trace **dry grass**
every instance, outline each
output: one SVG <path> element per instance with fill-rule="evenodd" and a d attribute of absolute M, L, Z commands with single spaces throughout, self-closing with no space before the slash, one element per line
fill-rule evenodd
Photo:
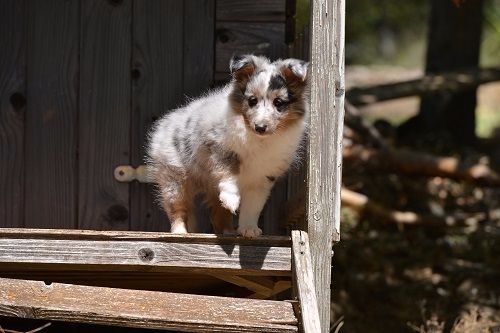
<path fill-rule="evenodd" d="M 458 318 L 457 318 L 453 326 L 450 331 L 450 333 L 493 333 L 500 332 L 500 322 L 492 317 L 488 312 L 476 306 L 465 312 Z M 445 333 L 445 322 L 440 320 L 436 314 L 432 314 L 429 319 L 426 319 L 424 323 L 419 326 L 408 324 L 417 333 Z"/>
<path fill-rule="evenodd" d="M 500 323 L 492 318 L 485 310 L 481 310 L 477 307 L 475 307 L 470 310 L 466 312 L 460 317 L 456 320 L 452 329 L 450 333 L 481 333 L 500 332 Z"/>

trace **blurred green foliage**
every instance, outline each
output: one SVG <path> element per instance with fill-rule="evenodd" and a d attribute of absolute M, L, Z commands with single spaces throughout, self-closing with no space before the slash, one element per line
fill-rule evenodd
<path fill-rule="evenodd" d="M 422 67 L 425 61 L 425 52 L 428 20 L 430 12 L 431 0 L 424 1 L 420 0 L 381 0 L 377 1 L 365 0 L 347 0 L 346 5 L 346 63 L 367 65 L 378 64 L 386 64 L 410 67 Z M 487 66 L 500 65 L 500 0 L 485 0 L 484 14 L 485 12 L 483 39 L 481 54 L 481 65 Z M 302 31 L 303 27 L 309 23 L 309 10 L 310 0 L 298 0 L 296 17 L 297 23 L 297 31 Z"/>

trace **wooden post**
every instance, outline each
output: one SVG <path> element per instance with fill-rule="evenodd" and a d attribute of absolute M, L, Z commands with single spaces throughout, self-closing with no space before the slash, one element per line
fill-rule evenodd
<path fill-rule="evenodd" d="M 309 235 L 316 292 L 321 323 L 322 332 L 329 332 L 331 267 L 332 253 L 332 241 L 338 241 L 340 237 L 339 233 L 342 141 L 344 110 L 344 30 L 345 0 L 311 0 L 311 42 L 310 51 L 311 59 L 310 78 L 311 88 L 308 171 L 307 231 Z"/>

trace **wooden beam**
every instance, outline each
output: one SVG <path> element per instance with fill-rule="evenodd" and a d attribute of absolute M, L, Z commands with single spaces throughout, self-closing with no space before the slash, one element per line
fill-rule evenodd
<path fill-rule="evenodd" d="M 72 285 L 55 283 L 48 285 L 42 282 L 0 278 L 0 315 L 14 317 L 63 321 L 154 329 L 162 329 L 197 332 L 297 332 L 297 321 L 290 303 L 285 302 L 218 297 L 146 291 Z"/>
<path fill-rule="evenodd" d="M 339 240 L 341 172 L 345 85 L 344 80 L 344 26 L 345 0 L 311 0 L 311 42 L 310 49 L 311 61 L 310 78 L 311 92 L 310 111 L 308 175 L 307 230 L 309 234 L 315 285 L 322 328 L 322 332 L 328 332 L 330 317 L 330 296 L 332 240 Z"/>
<path fill-rule="evenodd" d="M 315 290 L 311 259 L 311 254 L 309 244 L 309 239 L 307 233 L 303 231 L 294 230 L 292 233 L 292 241 L 293 245 L 292 249 L 293 255 L 294 271 L 293 273 L 295 285 L 297 289 L 296 291 L 299 302 L 301 317 L 300 322 L 304 333 L 312 333 L 321 332 L 321 325 L 319 316 L 317 299 Z"/>
<path fill-rule="evenodd" d="M 224 281 L 241 287 L 246 288 L 251 291 L 261 294 L 267 298 L 272 295 L 275 283 L 271 278 L 267 277 L 255 277 L 234 275 L 220 274 L 209 274 L 212 276 Z"/>
<path fill-rule="evenodd" d="M 184 234 L 175 234 L 164 232 L 123 231 L 107 231 L 87 230 L 65 229 L 43 229 L 21 228 L 0 228 L 0 238 L 40 239 L 63 240 L 102 240 L 119 241 L 123 240 L 138 241 L 142 240 L 147 241 L 171 243 L 189 243 L 212 244 L 224 244 L 249 245 L 287 247 L 291 247 L 291 238 L 287 236 L 269 236 L 265 235 L 255 239 L 249 239 L 241 237 L 227 236 L 212 234 L 198 234 L 194 233 Z"/>
<path fill-rule="evenodd" d="M 235 237 L 225 237 L 193 235 L 182 235 L 124 232 L 100 232 L 90 231 L 82 232 L 77 230 L 65 232 L 52 230 L 48 231 L 34 230 L 0 229 L 0 267 L 11 269 L 40 268 L 54 270 L 108 270 L 131 271 L 176 272 L 241 274 L 245 275 L 290 275 L 291 265 L 291 252 L 289 247 L 274 246 L 272 242 L 273 238 L 262 238 L 254 244 Z"/>
<path fill-rule="evenodd" d="M 452 93 L 456 93 L 473 89 L 482 84 L 491 82 L 500 81 L 500 68 L 487 68 L 479 69 L 475 68 L 471 69 L 434 74 L 430 74 L 418 79 L 401 82 L 393 83 L 361 88 L 354 88 L 347 91 L 347 100 L 354 105 L 364 105 L 394 99 L 419 95 L 420 96 L 445 92 Z"/>
<path fill-rule="evenodd" d="M 259 293 L 255 293 L 248 296 L 247 298 L 258 299 L 269 299 L 274 296 L 291 288 L 293 286 L 292 285 L 291 281 L 287 280 L 280 280 L 275 283 L 271 294 L 270 295 L 266 295 Z"/>

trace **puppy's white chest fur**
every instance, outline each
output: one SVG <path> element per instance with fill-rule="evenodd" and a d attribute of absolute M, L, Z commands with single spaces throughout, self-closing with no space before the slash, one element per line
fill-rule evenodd
<path fill-rule="evenodd" d="M 238 135 L 230 146 L 240 157 L 240 163 L 239 186 L 247 188 L 258 186 L 265 182 L 273 182 L 285 172 L 296 157 L 296 152 L 300 142 L 305 126 L 305 122 L 299 122 L 291 128 L 287 129 L 287 131 L 271 137 L 260 137 L 245 129 L 245 135 Z M 234 128 L 241 129 L 240 125 Z"/>

